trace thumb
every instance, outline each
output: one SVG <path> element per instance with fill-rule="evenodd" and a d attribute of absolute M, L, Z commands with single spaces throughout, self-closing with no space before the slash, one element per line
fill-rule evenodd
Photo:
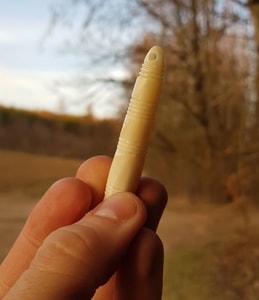
<path fill-rule="evenodd" d="M 117 268 L 130 243 L 146 220 L 146 212 L 143 204 L 135 195 L 128 193 L 118 193 L 106 199 L 92 211 L 75 224 L 61 228 L 50 234 L 39 249 L 27 271 L 25 271 L 8 293 L 4 299 L 6 300 L 15 299 L 47 299 L 51 300 L 66 299 L 91 299 L 97 288 L 108 280 Z"/>

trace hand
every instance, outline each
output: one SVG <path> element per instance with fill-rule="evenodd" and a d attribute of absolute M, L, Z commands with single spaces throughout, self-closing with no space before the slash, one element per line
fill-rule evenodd
<path fill-rule="evenodd" d="M 103 201 L 104 190 L 111 162 L 110 158 L 102 156 L 89 159 L 80 167 L 75 178 L 65 178 L 52 185 L 32 211 L 24 227 L 0 268 L 0 299 L 46 299 L 50 300 L 67 299 L 80 299 L 109 300 L 113 299 L 156 300 L 161 299 L 163 264 L 163 248 L 160 240 L 154 232 L 157 226 L 167 200 L 166 190 L 156 181 L 146 178 L 141 179 L 136 194 L 124 193 L 118 193 Z"/>

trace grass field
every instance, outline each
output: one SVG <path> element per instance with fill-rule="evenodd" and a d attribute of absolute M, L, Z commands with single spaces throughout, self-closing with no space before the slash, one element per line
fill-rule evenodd
<path fill-rule="evenodd" d="M 19 152 L 5 151 L 0 151 L 0 230 L 0 261 L 2 260 L 15 239 L 30 211 L 39 198 L 54 181 L 64 177 L 74 176 L 75 173 L 81 161 L 58 158 L 31 154 Z"/>
<path fill-rule="evenodd" d="M 249 224 L 245 222 L 239 210 L 230 208 L 225 209 L 219 208 L 220 213 L 215 214 L 216 207 L 192 206 L 182 199 L 171 199 L 159 227 L 159 233 L 164 243 L 165 249 L 165 261 L 164 300 L 259 300 L 259 214 L 257 210 L 250 209 L 249 218 Z M 40 196 L 52 182 L 60 178 L 74 175 L 81 161 L 35 155 L 17 152 L 0 151 L 0 165 L 1 169 L 0 180 L 0 261 L 4 257 L 21 228 L 29 212 L 38 200 Z"/>
<path fill-rule="evenodd" d="M 20 152 L 4 151 L 0 151 L 0 169 L 2 170 L 0 173 L 0 189 L 1 193 L 19 191 L 38 194 L 42 193 L 51 183 L 60 178 L 70 176 L 74 176 L 77 169 L 82 161 L 40 155 L 36 155 Z"/>

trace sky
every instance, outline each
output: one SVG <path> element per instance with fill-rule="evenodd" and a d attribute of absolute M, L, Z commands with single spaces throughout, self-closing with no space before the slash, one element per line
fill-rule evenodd
<path fill-rule="evenodd" d="M 50 17 L 50 8 L 54 0 L 45 0 L 41 1 L 29 0 L 0 0 L 0 104 L 10 107 L 22 108 L 32 110 L 45 110 L 80 115 L 85 114 L 85 109 L 83 105 L 77 105 L 68 103 L 66 99 L 75 97 L 73 89 L 68 87 L 55 88 L 55 82 L 61 80 L 66 80 L 77 74 L 76 58 L 71 55 L 62 55 L 58 49 L 60 45 L 61 41 L 49 35 L 45 36 L 48 30 Z M 97 116 L 102 117 L 103 111 L 96 111 Z"/>
<path fill-rule="evenodd" d="M 37 110 L 46 110 L 57 112 L 81 115 L 85 114 L 86 108 L 84 101 L 77 101 L 78 95 L 82 91 L 68 84 L 57 85 L 57 82 L 67 82 L 78 75 L 78 67 L 79 62 L 76 56 L 61 54 L 60 49 L 62 42 L 62 29 L 57 33 L 46 35 L 48 31 L 50 18 L 50 8 L 58 0 L 0 0 L 0 103 L 9 107 L 13 107 Z M 111 105 L 111 102 L 101 99 L 99 104 L 95 103 L 93 113 L 100 118 L 112 116 L 117 113 L 115 105 Z M 125 76 L 125 69 L 123 72 L 113 69 L 114 76 Z M 87 97 L 83 95 L 83 100 Z"/>

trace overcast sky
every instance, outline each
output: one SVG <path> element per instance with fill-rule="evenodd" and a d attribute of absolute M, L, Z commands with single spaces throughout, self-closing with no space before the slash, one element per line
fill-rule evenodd
<path fill-rule="evenodd" d="M 66 99 L 70 94 L 73 99 L 73 89 L 67 88 L 56 90 L 54 82 L 56 80 L 69 78 L 77 73 L 76 61 L 74 57 L 61 55 L 58 50 L 59 41 L 51 36 L 44 40 L 48 26 L 50 15 L 50 7 L 54 0 L 45 0 L 41 1 L 29 0 L 0 0 L 0 103 L 9 106 L 29 109 L 58 111 L 61 108 L 60 103 L 61 99 Z M 80 114 L 84 114 L 85 110 L 83 106 L 65 103 L 65 108 L 67 113 Z M 99 112 L 101 118 L 103 112 Z"/>

